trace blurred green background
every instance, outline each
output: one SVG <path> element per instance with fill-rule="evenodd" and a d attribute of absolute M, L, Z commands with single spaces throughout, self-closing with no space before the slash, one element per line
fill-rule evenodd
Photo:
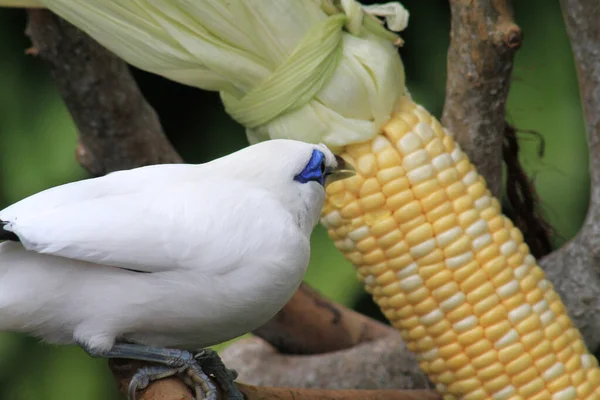
<path fill-rule="evenodd" d="M 538 141 L 532 135 L 520 134 L 522 149 L 520 158 L 530 176 L 534 177 L 544 215 L 556 230 L 555 246 L 576 235 L 585 214 L 589 196 L 588 156 L 575 72 L 571 52 L 557 0 L 534 0 L 516 3 L 516 19 L 524 33 L 524 44 L 517 54 L 507 112 L 507 119 L 519 128 L 537 130 L 546 142 L 544 158 L 537 155 Z M 30 44 L 24 34 L 26 16 L 22 10 L 0 9 L 0 208 L 47 187 L 87 177 L 75 160 L 76 130 L 42 62 L 23 53 Z M 105 361 L 92 359 L 77 348 L 44 345 L 33 339 L 9 333 L 0 333 L 0 399 L 21 400 L 37 399 L 54 400 L 102 400 L 119 398 Z M 205 162 L 247 145 L 243 130 L 225 115 L 216 94 L 181 86 L 140 71 L 133 71 L 145 95 L 158 112 L 169 138 L 188 162 Z M 408 86 L 415 99 L 437 116 L 441 114 L 445 87 L 446 53 L 449 37 L 449 9 L 445 0 L 408 0 L 403 2 L 411 13 L 409 28 L 402 34 L 407 43 L 401 52 L 406 68 Z M 373 315 L 376 311 L 356 281 L 352 267 L 334 248 L 320 227 L 313 234 L 313 255 L 306 280 L 330 298 Z"/>

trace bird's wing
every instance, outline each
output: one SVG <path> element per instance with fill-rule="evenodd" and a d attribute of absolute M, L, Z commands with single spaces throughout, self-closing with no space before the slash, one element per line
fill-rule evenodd
<path fill-rule="evenodd" d="M 243 182 L 221 178 L 182 179 L 187 170 L 176 168 L 180 176 L 172 179 L 156 179 L 142 186 L 135 178 L 146 179 L 143 175 L 123 175 L 116 179 L 100 178 L 57 187 L 30 197 L 0 212 L 0 219 L 6 223 L 5 229 L 15 233 L 28 250 L 90 262 L 147 272 L 153 272 L 181 268 L 194 267 L 203 262 L 225 269 L 227 263 L 232 264 L 236 254 L 231 247 L 238 246 L 237 252 L 244 252 L 243 246 L 251 246 L 252 240 L 245 239 L 239 232 L 253 230 L 253 216 L 285 218 L 281 205 L 262 190 L 254 188 Z M 129 179 L 131 186 L 125 186 Z"/>

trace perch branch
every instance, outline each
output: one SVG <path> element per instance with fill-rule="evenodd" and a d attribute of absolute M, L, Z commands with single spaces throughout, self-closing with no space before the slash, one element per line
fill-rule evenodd
<path fill-rule="evenodd" d="M 260 387 L 238 383 L 238 387 L 245 396 L 246 400 L 335 400 L 339 399 L 358 400 L 441 400 L 441 396 L 432 390 L 394 390 L 390 389 L 368 390 L 349 390 L 311 389 L 292 387 Z M 141 395 L 142 400 L 193 400 L 193 397 L 185 385 L 178 379 L 168 378 L 158 384 L 150 385 Z M 112 365 L 119 382 L 121 391 L 126 393 L 130 378 L 142 364 L 135 362 L 128 362 L 124 368 L 118 365 Z"/>
<path fill-rule="evenodd" d="M 155 112 L 143 97 L 124 63 L 79 30 L 47 11 L 30 9 L 27 32 L 35 47 L 30 53 L 37 54 L 48 63 L 57 86 L 79 130 L 80 142 L 77 159 L 94 175 L 151 164 L 180 162 L 182 160 L 164 136 Z M 400 343 L 399 334 L 392 329 L 320 297 L 304 284 L 290 304 L 267 325 L 258 330 L 259 334 L 271 340 L 278 349 L 305 354 L 347 349 L 359 342 L 390 334 Z M 179 400 L 189 398 L 192 393 L 177 379 L 165 379 L 151 385 L 139 399 Z M 426 378 L 419 372 L 414 359 L 400 346 L 393 350 L 397 356 L 394 362 L 403 363 L 414 376 L 415 382 L 425 382 Z M 322 362 L 330 362 L 331 366 L 321 365 L 322 370 L 331 381 L 342 380 L 341 372 L 336 369 L 340 359 L 348 356 L 344 353 L 332 353 Z M 410 398 L 411 392 L 375 392 L 359 392 L 362 398 Z M 266 399 L 288 398 L 279 390 L 248 388 L 249 393 L 256 398 L 258 392 Z M 346 393 L 318 392 L 319 397 L 301 397 L 306 398 L 336 398 Z M 309 356 L 295 359 L 296 364 L 312 365 L 315 361 Z M 272 374 L 287 375 L 290 368 L 270 369 Z M 385 364 L 376 359 L 370 362 L 385 369 Z M 369 370 L 372 366 L 364 362 L 361 369 Z M 301 393 L 287 388 L 298 399 Z M 277 359 L 285 363 L 286 357 L 282 356 Z M 119 376 L 119 370 L 112 368 L 115 375 Z M 134 365 L 128 359 L 126 365 Z M 352 391 L 347 396 L 356 396 Z M 408 384 L 404 387 L 418 387 Z"/>
<path fill-rule="evenodd" d="M 590 158 L 590 200 L 588 212 L 582 228 L 576 237 L 561 248 L 542 260 L 542 266 L 560 294 L 577 326 L 581 331 L 590 350 L 595 353 L 600 347 L 600 296 L 600 277 L 600 135 L 600 28 L 598 24 L 600 20 L 600 9 L 596 2 L 584 0 L 561 0 L 561 5 L 576 65 L 581 98 L 585 120 Z"/>
<path fill-rule="evenodd" d="M 443 124 L 452 133 L 486 180 L 493 195 L 500 198 L 502 185 L 502 149 L 505 126 L 505 107 L 513 64 L 514 53 L 519 48 L 522 38 L 520 29 L 513 21 L 511 5 L 509 0 L 450 0 L 451 10 L 451 37 L 447 60 L 447 80 L 445 104 L 442 117 Z"/>
<path fill-rule="evenodd" d="M 240 375 L 242 381 L 256 385 L 263 386 L 341 389 L 391 389 L 395 388 L 414 389 L 432 387 L 426 377 L 414 369 L 406 361 L 408 352 L 399 334 L 391 334 L 371 342 L 366 342 L 345 350 L 308 356 L 298 355 L 282 355 L 259 338 L 245 339 L 226 349 L 221 355 L 227 365 L 235 368 Z M 277 374 L 279 369 L 286 369 L 286 374 Z"/>
<path fill-rule="evenodd" d="M 352 347 L 359 343 L 397 333 L 395 329 L 337 304 L 321 296 L 308 285 L 303 283 L 291 301 L 273 318 L 266 324 L 254 331 L 253 333 L 265 340 L 277 349 L 279 353 L 288 354 L 316 354 L 347 349 Z"/>

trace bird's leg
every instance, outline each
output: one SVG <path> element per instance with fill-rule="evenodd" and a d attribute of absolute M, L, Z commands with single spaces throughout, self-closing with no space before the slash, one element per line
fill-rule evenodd
<path fill-rule="evenodd" d="M 195 358 L 205 372 L 214 376 L 217 382 L 224 392 L 228 400 L 242 400 L 245 398 L 234 383 L 238 373 L 235 370 L 226 368 L 217 352 L 211 349 L 203 349 L 195 354 Z"/>
<path fill-rule="evenodd" d="M 216 400 L 216 388 L 207 375 L 203 371 L 193 354 L 187 351 L 176 349 L 159 348 L 135 344 L 121 343 L 117 343 L 109 351 L 98 351 L 82 346 L 92 357 L 115 358 L 131 359 L 155 363 L 163 364 L 164 368 L 159 367 L 143 368 L 134 376 L 129 388 L 130 400 L 135 400 L 135 396 L 131 397 L 131 392 L 135 393 L 138 388 L 142 389 L 152 381 L 181 373 L 186 371 L 193 383 L 192 387 L 196 392 L 196 396 L 198 400 Z"/>

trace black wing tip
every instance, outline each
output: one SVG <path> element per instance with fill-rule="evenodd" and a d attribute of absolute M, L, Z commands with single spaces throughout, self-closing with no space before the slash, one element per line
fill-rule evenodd
<path fill-rule="evenodd" d="M 9 223 L 1 220 L 0 221 L 0 241 L 7 241 L 5 240 L 20 242 L 20 240 L 18 236 L 14 233 L 4 229 L 5 228 L 3 227 Z"/>

